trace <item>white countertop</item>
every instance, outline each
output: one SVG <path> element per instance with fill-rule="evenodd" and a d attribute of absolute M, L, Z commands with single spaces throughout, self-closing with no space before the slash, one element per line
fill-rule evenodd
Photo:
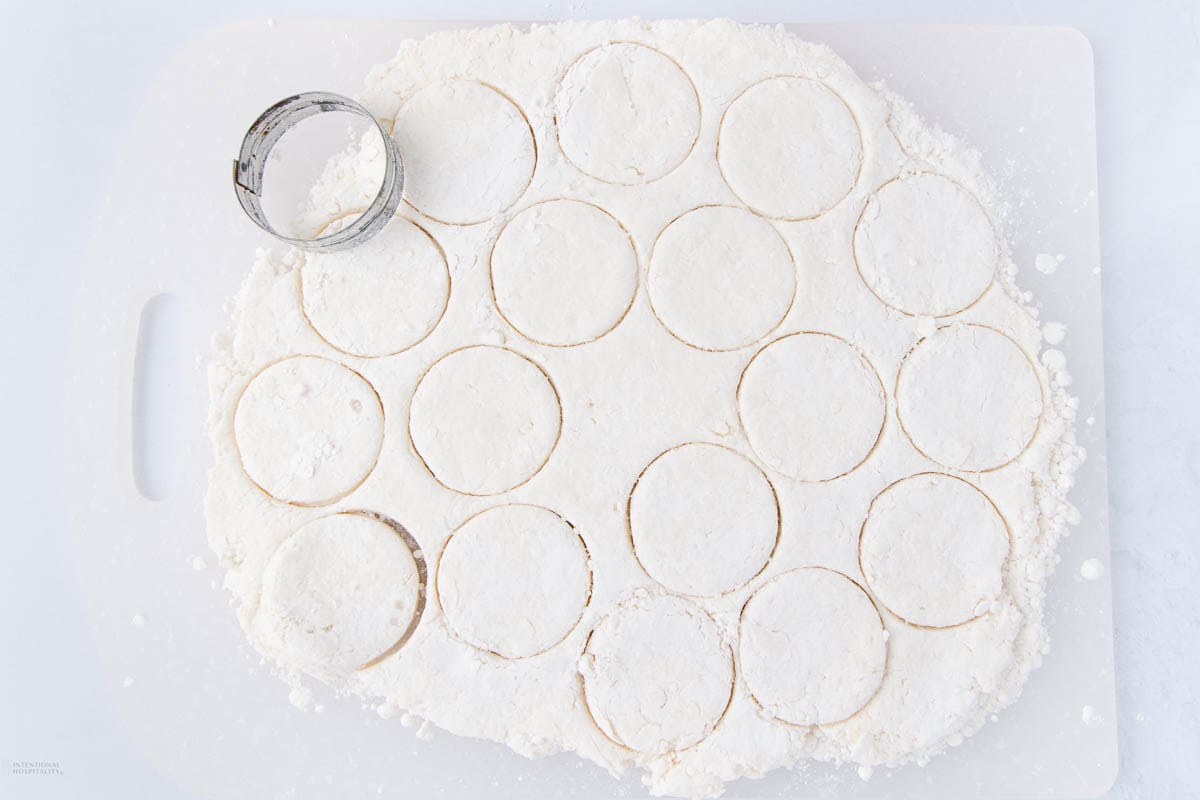
<path fill-rule="evenodd" d="M 0 559 L 0 608 L 7 636 L 0 671 L 9 687 L 0 696 L 0 761 L 57 761 L 64 770 L 94 776 L 95 797 L 185 797 L 154 772 L 121 735 L 107 685 L 78 668 L 94 646 L 75 580 L 70 533 L 57 487 L 62 485 L 64 363 L 79 264 L 129 119 L 155 75 L 180 45 L 210 27 L 239 17 L 279 14 L 541 19 L 628 16 L 733 16 L 749 21 L 873 22 L 1070 25 L 1089 36 L 1096 54 L 1112 536 L 1122 767 L 1111 798 L 1200 796 L 1200 697 L 1194 677 L 1200 658 L 1200 434 L 1200 326 L 1195 311 L 1200 292 L 1200 159 L 1184 150 L 1200 141 L 1200 5 L 1194 0 L 1161 0 L 1130 6 L 1089 2 L 906 2 L 902 13 L 889 3 L 808 2 L 802 8 L 782 2 L 615 2 L 520 0 L 444 3 L 433 7 L 401 2 L 274 3 L 226 0 L 184 10 L 114 0 L 69 10 L 52 3 L 26 4 L 8 13 L 0 55 L 4 60 L 9 112 L 1 130 L 9 160 L 0 216 L 7 242 L 0 263 L 0 320 L 8 369 L 0 399 L 5 454 L 0 470 L 6 508 L 6 555 Z M 56 797 L 53 778 L 15 780 L 0 773 L 0 796 Z M 1072 579 L 1080 565 L 1063 563 L 1061 579 Z"/>

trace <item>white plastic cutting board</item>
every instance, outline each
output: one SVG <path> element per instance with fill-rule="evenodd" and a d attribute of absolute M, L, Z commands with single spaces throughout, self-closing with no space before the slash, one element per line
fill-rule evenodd
<path fill-rule="evenodd" d="M 354 95 L 371 65 L 388 59 L 403 38 L 465 24 L 387 20 L 281 20 L 246 22 L 216 30 L 181 52 L 157 83 L 136 121 L 100 220 L 80 295 L 68 407 L 68 489 L 82 582 L 92 610 L 101 664 L 79 666 L 106 672 L 130 734 L 150 761 L 170 779 L 204 797 L 607 798 L 645 793 L 635 777 L 620 782 L 569 754 L 531 763 L 495 744 L 440 735 L 426 742 L 394 720 L 383 721 L 351 699 L 322 696 L 324 713 L 302 713 L 288 704 L 285 690 L 246 644 L 222 593 L 211 588 L 217 569 L 194 570 L 190 558 L 207 554 L 201 506 L 209 460 L 206 436 L 206 386 L 199 362 L 258 246 L 271 244 L 240 212 L 230 185 L 230 162 L 250 121 L 270 103 L 298 90 L 322 89 Z M 1050 619 L 1054 647 L 1018 702 L 984 730 L 927 767 L 880 770 L 865 784 L 852 769 L 818 766 L 730 784 L 728 797 L 1096 797 L 1112 783 L 1117 767 L 1110 583 L 1080 580 L 1078 567 L 1087 557 L 1108 561 L 1107 508 L 1092 58 L 1086 39 L 1068 29 L 790 25 L 802 37 L 831 43 L 867 80 L 884 79 L 930 118 L 978 147 L 1016 205 L 1011 230 L 1023 286 L 1036 292 L 1045 318 L 1067 323 L 1066 350 L 1080 406 L 1080 436 L 1089 454 L 1074 495 L 1085 520 L 1061 548 L 1062 563 L 1051 584 Z M 159 293 L 173 294 L 179 369 L 156 376 L 176 399 L 160 448 L 175 436 L 181 453 L 173 486 L 165 500 L 149 501 L 134 486 L 132 448 L 135 353 L 143 307 Z M 1066 256 L 1055 275 L 1042 275 L 1031 268 L 1039 252 Z M 1082 720 L 1085 705 L 1095 710 L 1091 725 Z"/>

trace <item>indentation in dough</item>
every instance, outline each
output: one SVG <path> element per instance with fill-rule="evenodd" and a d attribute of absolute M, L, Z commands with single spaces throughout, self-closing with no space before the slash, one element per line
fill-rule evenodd
<path fill-rule="evenodd" d="M 400 108 L 392 129 L 405 169 L 405 197 L 412 206 L 430 218 L 449 224 L 467 225 L 482 222 L 512 206 L 530 184 L 537 158 L 533 132 L 523 112 L 511 99 L 492 87 L 473 80 L 453 80 L 432 84 L 419 91 Z"/>
<path fill-rule="evenodd" d="M 714 730 L 731 702 L 734 672 L 732 654 L 712 618 L 698 606 L 681 598 L 639 590 L 612 610 L 590 634 L 579 664 L 585 704 L 600 730 L 617 744 L 642 753 L 659 755 L 688 748 L 700 742 Z"/>
<path fill-rule="evenodd" d="M 332 346 L 348 354 L 367 358 L 396 354 L 424 340 L 439 322 L 449 301 L 450 277 L 443 251 L 429 233 L 409 220 L 396 216 L 380 233 L 355 248 L 341 252 L 308 254 L 301 269 L 301 297 L 304 314 L 317 333 Z M 352 216 L 336 220 L 329 228 L 334 228 Z"/>
<path fill-rule="evenodd" d="M 855 581 L 836 571 L 819 567 L 804 567 L 777 576 L 757 590 L 743 607 L 739 628 L 740 672 L 755 701 L 768 713 L 782 721 L 798 725 L 824 725 L 846 720 L 869 702 L 879 688 L 886 670 L 887 646 L 881 618 L 867 594 Z"/>
<path fill-rule="evenodd" d="M 700 104 L 692 81 L 675 61 L 658 51 L 640 44 L 624 42 L 604 45 L 587 52 L 569 68 L 560 83 L 555 100 L 555 120 L 559 145 L 566 158 L 585 174 L 605 182 L 620 184 L 641 184 L 662 178 L 681 164 L 693 149 L 699 132 Z"/>
<path fill-rule="evenodd" d="M 377 462 L 382 445 L 384 414 L 380 399 L 371 384 L 357 372 L 335 362 L 315 356 L 295 356 L 267 366 L 250 381 L 238 401 L 234 416 L 234 438 L 241 461 L 249 478 L 264 491 L 277 499 L 298 505 L 324 505 L 346 496 L 364 481 Z"/>
<path fill-rule="evenodd" d="M 655 314 L 672 335 L 695 348 L 718 351 L 737 349 L 761 339 L 781 323 L 791 307 L 796 291 L 796 268 L 786 243 L 771 224 L 739 208 L 705 205 L 674 219 L 660 234 L 654 246 L 647 279 L 649 299 Z"/>
<path fill-rule="evenodd" d="M 717 146 L 717 163 L 729 187 L 749 208 L 769 218 L 804 219 L 820 216 L 844 199 L 856 183 L 862 162 L 862 146 L 859 128 L 852 112 L 841 97 L 821 82 L 796 76 L 775 76 L 750 86 L 731 102 L 722 117 Z"/>
<path fill-rule="evenodd" d="M 519 213 L 506 226 L 495 243 L 490 260 L 492 288 L 499 311 L 514 328 L 532 341 L 555 346 L 577 345 L 597 339 L 616 327 L 631 306 L 637 284 L 637 258 L 629 233 L 616 219 L 593 203 L 562 199 L 542 202 Z"/>
<path fill-rule="evenodd" d="M 923 455 L 950 469 L 980 472 L 1000 468 L 1018 457 L 1032 441 L 1038 427 L 1043 405 L 1040 381 L 1027 355 L 1010 337 L 992 328 L 971 324 L 946 325 L 919 342 L 902 362 L 897 379 L 896 396 L 898 419 L 909 440 Z"/>
<path fill-rule="evenodd" d="M 437 481 L 448 488 L 464 494 L 489 495 L 503 493 L 529 480 L 547 461 L 558 440 L 561 427 L 561 409 L 558 394 L 546 373 L 529 359 L 503 347 L 473 346 L 453 351 L 435 362 L 419 381 L 410 407 L 409 432 L 415 451 Z"/>
<path fill-rule="evenodd" d="M 986 612 L 1003 591 L 1003 569 L 1010 545 L 1006 524 L 991 500 L 975 487 L 959 478 L 937 473 L 922 473 L 893 483 L 873 499 L 860 533 L 859 562 L 868 586 L 882 605 L 902 620 L 916 626 L 944 628 L 970 621 Z"/>
<path fill-rule="evenodd" d="M 743 585 L 764 569 L 777 543 L 780 530 L 780 513 L 775 490 L 761 470 L 743 456 L 724 446 L 704 443 L 687 443 L 663 452 L 646 467 L 635 483 L 628 501 L 628 520 L 634 552 L 646 572 L 669 590 L 684 594 L 706 596 L 720 595 Z"/>
<path fill-rule="evenodd" d="M 272 649 L 278 648 L 287 662 L 321 678 L 339 677 L 375 663 L 396 650 L 413 633 L 423 608 L 423 564 L 414 557 L 412 540 L 399 524 L 369 512 L 346 512 L 329 515 L 307 523 L 285 540 L 271 557 L 264 572 L 261 602 L 253 624 Z"/>
<path fill-rule="evenodd" d="M 737 388 L 738 416 L 752 448 L 766 464 L 788 477 L 814 482 L 831 480 L 853 471 L 865 461 L 879 441 L 885 420 L 886 402 L 883 387 L 873 367 L 858 350 L 840 337 L 820 332 L 803 332 L 779 338 L 756 353 L 743 372 Z"/>
<path fill-rule="evenodd" d="M 993 227 L 979 202 L 954 181 L 937 175 L 924 174 L 889 181 L 868 200 L 854 231 L 853 252 L 860 276 L 869 289 L 884 303 L 907 314 L 938 317 L 958 313 L 975 303 L 992 284 L 999 251 Z"/>
<path fill-rule="evenodd" d="M 471 518 L 453 533 L 441 555 L 437 573 L 437 592 L 448 626 L 458 638 L 477 648 L 508 659 L 527 658 L 546 651 L 563 640 L 580 620 L 591 593 L 591 575 L 586 545 L 571 525 L 554 511 L 537 506 L 515 504 L 491 508 Z"/>

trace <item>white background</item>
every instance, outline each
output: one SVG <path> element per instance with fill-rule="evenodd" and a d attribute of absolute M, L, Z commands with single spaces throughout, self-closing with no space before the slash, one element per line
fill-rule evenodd
<path fill-rule="evenodd" d="M 1200 796 L 1200 601 L 1200 284 L 1200 2 L 1184 0 L 1130 3 L 923 0 L 919 2 L 620 2 L 519 0 L 420 4 L 408 2 L 269 3 L 227 0 L 186 8 L 114 0 L 101 4 L 26 3 L 6 11 L 2 33 L 4 191 L 0 195 L 0 328 L 4 350 L 0 382 L 0 496 L 4 507 L 0 556 L 0 760 L 56 760 L 73 772 L 105 777 L 94 786 L 94 797 L 183 797 L 142 762 L 114 724 L 109 686 L 78 668 L 94 647 L 73 575 L 71 537 L 58 487 L 62 484 L 64 361 L 82 254 L 130 118 L 157 72 L 182 44 L 213 25 L 247 16 L 298 15 L 430 16 L 471 19 L 539 19 L 628 16 L 731 16 L 748 21 L 1052 24 L 1076 26 L 1091 39 L 1096 56 L 1112 533 L 1122 765 L 1113 798 L 1180 798 Z M 51 791 L 47 781 L 25 781 L 20 797 Z M 17 790 L 0 779 L 0 798 Z"/>

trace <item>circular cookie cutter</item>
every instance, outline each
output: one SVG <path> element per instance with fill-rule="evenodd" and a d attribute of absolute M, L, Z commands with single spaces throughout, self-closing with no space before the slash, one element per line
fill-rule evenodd
<path fill-rule="evenodd" d="M 234 188 L 243 210 L 260 228 L 280 240 L 301 249 L 328 252 L 343 250 L 365 241 L 380 231 L 391 219 L 399 206 L 404 184 L 404 169 L 399 153 L 392 138 L 375 117 L 359 103 L 338 94 L 318 91 L 301 93 L 281 100 L 262 113 L 246 133 L 233 169 Z M 285 236 L 271 225 L 262 206 L 262 195 L 264 175 L 271 150 L 287 131 L 305 119 L 323 112 L 344 112 L 369 119 L 380 135 L 386 160 L 384 175 L 377 196 L 357 219 L 337 232 L 312 239 Z"/>

